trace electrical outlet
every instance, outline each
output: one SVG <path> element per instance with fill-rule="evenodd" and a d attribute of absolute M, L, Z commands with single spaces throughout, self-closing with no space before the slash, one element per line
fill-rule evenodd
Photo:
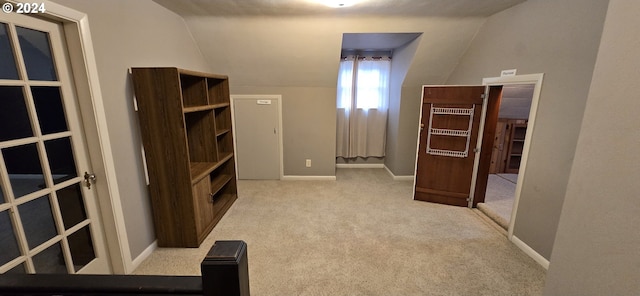
<path fill-rule="evenodd" d="M 311 159 L 306 159 L 306 167 L 311 167 Z"/>

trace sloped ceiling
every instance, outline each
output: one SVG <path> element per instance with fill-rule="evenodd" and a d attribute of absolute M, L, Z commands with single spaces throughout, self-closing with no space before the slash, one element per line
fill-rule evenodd
<path fill-rule="evenodd" d="M 202 16 L 277 15 L 281 16 L 290 15 L 333 15 L 337 14 L 348 15 L 377 15 L 451 17 L 488 16 L 525 1 L 526 0 L 346 0 L 342 1 L 331 0 L 327 2 L 334 2 L 355 3 L 350 6 L 337 9 L 324 5 L 322 0 L 183 0 L 179 1 L 173 0 L 153 0 L 156 2 L 183 16 Z"/>
<path fill-rule="evenodd" d="M 422 33 L 364 33 L 366 34 L 358 33 L 344 33 L 342 41 L 342 50 L 388 50 L 392 51 L 394 49 L 399 48 L 409 43 L 419 37 Z"/>
<path fill-rule="evenodd" d="M 416 54 L 405 79 L 405 85 L 438 84 L 444 83 L 469 45 L 475 34 L 488 16 L 524 1 L 523 0 L 371 0 L 349 7 L 337 9 L 324 6 L 313 0 L 188 0 L 178 1 L 154 0 L 159 4 L 183 16 L 205 58 L 215 72 L 229 75 L 231 87 L 238 86 L 321 87 L 336 87 L 338 64 L 344 33 L 422 33 Z"/>

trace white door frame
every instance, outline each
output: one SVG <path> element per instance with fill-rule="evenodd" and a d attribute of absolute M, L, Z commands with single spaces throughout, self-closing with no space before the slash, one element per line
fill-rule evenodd
<path fill-rule="evenodd" d="M 484 78 L 482 84 L 488 86 L 501 86 L 517 84 L 535 84 L 532 100 L 525 139 L 516 187 L 514 201 L 511 218 L 508 229 L 508 239 L 545 268 L 548 269 L 549 261 L 543 257 L 523 242 L 513 235 L 514 226 L 515 224 L 517 211 L 521 194 L 523 181 L 525 179 L 529 153 L 533 134 L 534 135 L 536 118 L 544 74 L 541 73 L 537 74 L 533 74 L 499 77 Z M 477 173 L 475 170 L 474 177 Z"/>
<path fill-rule="evenodd" d="M 118 187 L 114 162 L 108 130 L 103 99 L 98 77 L 98 72 L 87 14 L 75 10 L 50 1 L 38 1 L 45 4 L 46 13 L 37 14 L 53 21 L 61 22 L 64 29 L 66 45 L 68 50 L 79 104 L 89 152 L 90 161 L 98 179 L 95 185 L 109 256 L 112 272 L 116 274 L 127 274 L 132 272 L 134 268 L 131 256 Z M 8 2 L 15 4 L 20 1 L 8 0 Z"/>
<path fill-rule="evenodd" d="M 282 103 L 282 95 L 230 95 L 232 124 L 235 126 L 235 110 L 234 99 L 252 99 L 257 100 L 262 99 L 275 101 L 277 102 L 278 118 L 278 134 L 279 156 L 279 177 L 281 181 L 284 177 L 283 160 L 283 142 Z M 233 136 L 234 155 L 237 155 L 236 142 L 237 137 L 236 134 L 236 130 L 232 128 Z M 237 169 L 237 161 L 237 157 L 234 157 L 235 165 Z M 238 178 L 238 172 L 236 169 L 236 178 Z"/>

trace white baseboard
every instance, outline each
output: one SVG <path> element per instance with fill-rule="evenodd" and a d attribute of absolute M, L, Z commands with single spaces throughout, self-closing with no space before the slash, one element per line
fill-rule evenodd
<path fill-rule="evenodd" d="M 152 244 L 148 246 L 145 250 L 132 261 L 131 265 L 131 269 L 126 273 L 128 274 L 132 273 L 135 269 L 137 269 L 142 262 L 146 259 L 158 248 L 157 241 L 156 239 Z"/>
<path fill-rule="evenodd" d="M 519 239 L 514 235 L 511 237 L 511 241 L 518 247 L 526 254 L 536 261 L 538 263 L 544 268 L 548 270 L 550 262 L 548 260 L 538 253 L 525 243 Z"/>
<path fill-rule="evenodd" d="M 291 175 L 287 176 L 283 176 L 281 180 L 284 181 L 334 181 L 336 180 L 336 176 L 296 176 Z"/>
<path fill-rule="evenodd" d="M 353 164 L 347 163 L 336 163 L 336 168 L 341 168 L 360 169 L 375 169 L 384 168 L 384 164 L 380 163 L 381 164 L 368 164 L 362 163 L 358 164 L 358 163 Z"/>
<path fill-rule="evenodd" d="M 414 176 L 413 175 L 399 176 L 394 175 L 389 168 L 385 165 L 384 168 L 387 172 L 393 179 L 395 181 L 412 181 L 414 180 Z"/>

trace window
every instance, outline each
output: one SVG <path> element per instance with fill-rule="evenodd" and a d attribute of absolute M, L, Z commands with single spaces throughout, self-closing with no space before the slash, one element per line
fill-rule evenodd
<path fill-rule="evenodd" d="M 389 79 L 391 64 L 390 58 L 378 56 L 377 57 L 347 56 L 341 60 L 339 74 L 338 97 L 338 108 L 353 109 L 353 108 L 366 110 L 371 109 L 385 109 L 388 104 L 389 88 Z"/>
<path fill-rule="evenodd" d="M 337 156 L 346 158 L 365 157 L 383 157 L 385 153 L 387 112 L 389 96 L 389 85 L 391 65 L 391 60 L 389 56 L 371 55 L 367 56 L 349 55 L 341 59 L 339 70 L 337 90 Z"/>

